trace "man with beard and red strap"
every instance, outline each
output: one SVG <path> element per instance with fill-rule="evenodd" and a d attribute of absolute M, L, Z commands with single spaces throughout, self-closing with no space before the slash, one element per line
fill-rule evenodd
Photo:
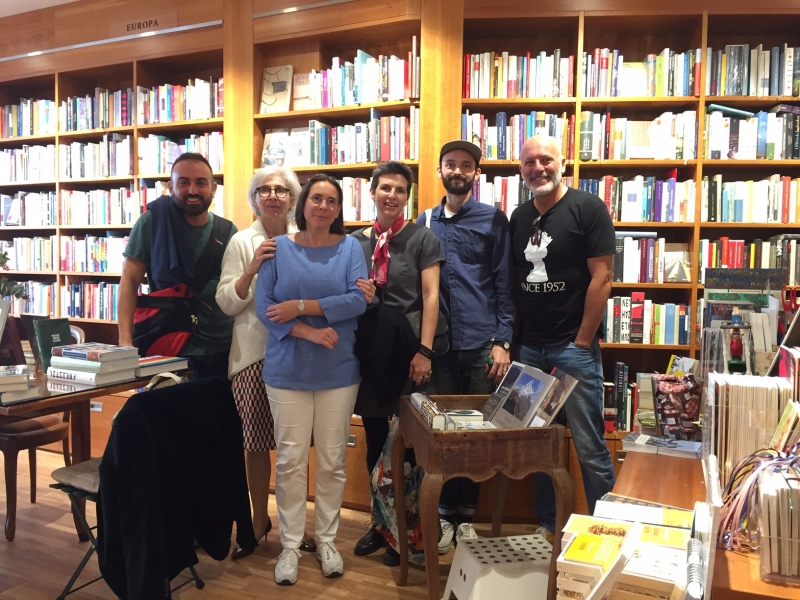
<path fill-rule="evenodd" d="M 417 224 L 428 226 L 439 238 L 444 258 L 440 273 L 440 308 L 448 323 L 449 351 L 432 359 L 432 382 L 436 393 L 449 395 L 468 394 L 491 394 L 510 366 L 510 346 L 515 315 L 511 284 L 511 267 L 509 225 L 506 215 L 492 205 L 477 202 L 472 195 L 473 183 L 480 174 L 481 149 L 468 141 L 455 140 L 444 144 L 441 150 L 438 171 L 446 192 L 440 204 L 421 215 Z M 479 485 L 464 477 L 447 481 L 443 488 L 439 508 L 442 533 L 439 544 L 439 553 L 447 553 L 453 542 L 477 537 L 471 523 L 478 501 Z"/>
<path fill-rule="evenodd" d="M 194 273 L 195 263 L 208 244 L 217 244 L 221 247 L 211 255 L 218 256 L 219 265 L 213 265 L 210 278 L 201 290 L 194 290 L 198 297 L 197 326 L 181 351 L 181 355 L 189 358 L 189 367 L 197 378 L 219 376 L 227 379 L 228 361 L 232 335 L 233 319 L 220 310 L 215 298 L 224 250 L 229 240 L 238 230 L 233 223 L 208 211 L 217 187 L 210 164 L 201 154 L 185 153 L 177 158 L 172 167 L 169 189 L 172 195 L 161 197 L 148 204 L 148 209 L 136 222 L 130 233 L 119 290 L 118 313 L 119 345 L 133 346 L 133 322 L 138 286 L 144 282 L 146 272 L 152 274 L 154 280 L 149 282 L 152 291 L 183 282 L 190 286 Z M 212 237 L 213 230 L 221 233 Z"/>

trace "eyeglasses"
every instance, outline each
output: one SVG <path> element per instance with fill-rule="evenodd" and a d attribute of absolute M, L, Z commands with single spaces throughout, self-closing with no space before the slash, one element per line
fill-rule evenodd
<path fill-rule="evenodd" d="M 530 242 L 532 246 L 538 246 L 541 239 L 541 235 L 542 231 L 540 226 L 540 222 L 542 217 L 541 214 L 534 219 L 533 224 L 533 232 L 530 238 Z"/>
<path fill-rule="evenodd" d="M 339 202 L 337 198 L 332 197 L 324 198 L 322 195 L 316 194 L 308 197 L 308 201 L 312 203 L 313 205 L 318 206 L 322 205 L 324 202 L 331 206 L 338 206 Z"/>
<path fill-rule="evenodd" d="M 283 187 L 279 187 L 271 188 L 267 186 L 261 186 L 263 187 L 258 187 L 255 191 L 261 198 L 266 199 L 273 193 L 277 198 L 282 199 L 286 197 L 290 193 L 289 190 Z"/>

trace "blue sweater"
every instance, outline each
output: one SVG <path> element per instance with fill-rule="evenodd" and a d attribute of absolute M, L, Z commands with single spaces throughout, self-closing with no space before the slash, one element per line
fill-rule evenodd
<path fill-rule="evenodd" d="M 367 279 L 368 275 L 362 249 L 356 240 L 346 235 L 339 243 L 330 246 L 311 248 L 294 243 L 286 235 L 275 238 L 277 246 L 275 258 L 262 262 L 255 290 L 256 314 L 270 332 L 262 378 L 271 387 L 296 390 L 317 390 L 338 388 L 361 382 L 359 363 L 354 353 L 357 319 L 366 309 L 366 300 L 355 282 L 359 278 Z M 286 300 L 319 300 L 325 317 L 303 316 L 283 323 L 271 322 L 265 314 L 269 306 L 285 301 Z M 338 341 L 333 350 L 306 340 L 288 334 L 299 321 L 316 328 L 332 327 L 338 333 Z"/>

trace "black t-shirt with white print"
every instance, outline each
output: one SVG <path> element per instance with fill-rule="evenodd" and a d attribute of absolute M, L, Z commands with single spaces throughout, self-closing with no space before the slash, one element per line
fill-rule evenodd
<path fill-rule="evenodd" d="M 539 347 L 563 345 L 574 340 L 580 328 L 583 315 L 586 292 L 591 278 L 586 259 L 615 253 L 615 237 L 613 225 L 604 202 L 595 195 L 569 188 L 565 195 L 551 209 L 541 216 L 537 244 L 533 246 L 531 239 L 534 232 L 534 220 L 541 215 L 532 201 L 525 202 L 514 211 L 510 220 L 513 258 L 518 277 L 517 282 L 521 291 L 522 320 L 521 344 Z"/>

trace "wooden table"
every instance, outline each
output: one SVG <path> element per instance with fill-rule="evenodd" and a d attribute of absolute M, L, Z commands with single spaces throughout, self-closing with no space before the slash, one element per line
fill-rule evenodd
<path fill-rule="evenodd" d="M 120 383 L 90 387 L 58 382 L 55 386 L 53 381 L 48 389 L 46 377 L 41 373 L 33 384 L 40 387 L 40 397 L 6 406 L 0 404 L 0 425 L 30 418 L 68 411 L 72 438 L 71 455 L 73 465 L 91 459 L 90 401 L 97 397 L 139 388 L 147 384 L 150 378 L 139 378 Z M 76 530 L 81 541 L 88 541 L 88 537 L 81 524 L 78 516 L 74 515 Z M 80 509 L 84 509 L 85 501 L 79 499 Z"/>
<path fill-rule="evenodd" d="M 492 535 L 499 536 L 508 477 L 520 479 L 534 472 L 543 472 L 552 478 L 556 494 L 556 535 L 550 568 L 548 600 L 556 599 L 557 557 L 560 551 L 561 531 L 573 509 L 574 500 L 572 483 L 566 468 L 566 450 L 565 429 L 560 426 L 516 429 L 441 431 L 431 429 L 412 405 L 408 396 L 400 398 L 399 408 L 400 430 L 392 445 L 392 474 L 403 474 L 404 448 L 413 448 L 417 463 L 425 470 L 420 492 L 420 507 L 429 599 L 440 599 L 438 542 L 439 530 L 438 505 L 442 487 L 447 480 L 463 476 L 479 483 L 498 475 Z M 397 517 L 401 563 L 398 585 L 406 585 L 408 570 L 408 543 L 405 510 L 397 510 Z M 441 409 L 462 408 L 480 409 L 487 396 L 432 396 Z M 404 498 L 403 476 L 393 478 L 395 498 Z M 404 507 L 403 501 L 398 501 L 395 506 Z"/>
<path fill-rule="evenodd" d="M 613 491 L 618 494 L 692 510 L 696 501 L 705 501 L 706 494 L 701 460 L 663 456 L 638 452 L 628 452 Z M 759 558 L 757 553 L 740 553 L 717 548 L 712 583 L 712 600 L 800 600 L 800 589 L 766 583 L 759 578 Z"/>

